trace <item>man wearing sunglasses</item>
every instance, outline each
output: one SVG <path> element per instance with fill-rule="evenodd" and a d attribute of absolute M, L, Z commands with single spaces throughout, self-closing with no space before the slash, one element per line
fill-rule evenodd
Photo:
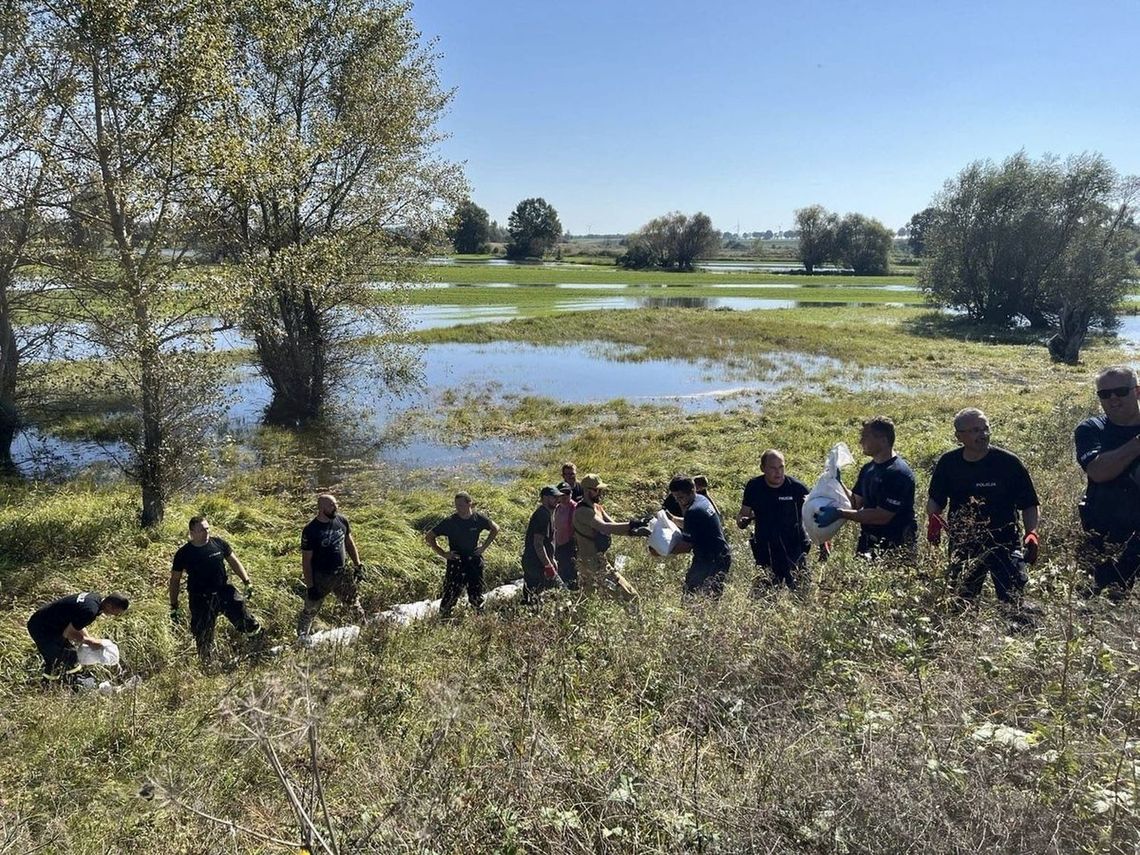
<path fill-rule="evenodd" d="M 939 545 L 943 528 L 948 529 L 950 544 L 950 578 L 962 600 L 974 600 L 981 592 L 987 576 L 992 577 L 998 600 L 1017 609 L 1023 605 L 1022 592 L 1027 582 L 1026 564 L 1034 564 L 1038 553 L 1039 501 L 1027 469 L 1016 455 L 990 443 L 990 425 L 985 413 L 975 408 L 966 408 L 957 413 L 953 421 L 956 440 L 962 447 L 942 454 L 935 467 L 929 487 L 927 538 L 932 545 Z M 1024 528 L 1024 539 L 1019 539 L 1017 520 L 1019 511 Z M 949 524 L 941 516 L 949 503 Z"/>
<path fill-rule="evenodd" d="M 1096 380 L 1096 393 L 1105 414 L 1084 420 L 1075 430 L 1074 438 L 1077 461 L 1087 475 L 1086 494 L 1080 505 L 1081 524 L 1088 535 L 1090 577 L 1094 595 L 1108 588 L 1110 596 L 1117 599 L 1133 586 L 1140 563 L 1140 401 L 1136 371 L 1126 366 L 1113 366 L 1101 372 Z"/>

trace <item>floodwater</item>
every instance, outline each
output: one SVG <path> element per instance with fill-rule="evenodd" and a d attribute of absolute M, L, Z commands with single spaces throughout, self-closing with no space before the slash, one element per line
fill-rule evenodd
<path fill-rule="evenodd" d="M 499 342 L 484 344 L 446 343 L 424 347 L 422 388 L 399 396 L 386 395 L 375 379 L 362 372 L 348 381 L 340 396 L 362 411 L 354 455 L 402 469 L 427 469 L 444 473 L 477 471 L 492 460 L 499 472 L 519 466 L 538 444 L 499 438 L 437 436 L 430 430 L 404 430 L 405 424 L 432 423 L 434 414 L 457 401 L 476 407 L 532 396 L 573 403 L 607 402 L 613 400 L 674 405 L 686 412 L 710 411 L 728 406 L 751 405 L 766 396 L 811 377 L 841 376 L 841 361 L 817 355 L 784 352 L 733 366 L 702 359 L 692 361 L 679 352 L 675 359 L 638 359 L 637 349 L 600 342 L 560 345 Z M 30 429 L 18 441 L 14 452 L 21 469 L 29 476 L 71 471 L 116 457 L 126 460 L 125 449 L 43 436 Z M 227 390 L 230 403 L 223 432 L 252 454 L 254 434 L 272 394 L 252 364 L 237 368 L 237 382 Z M 886 388 L 869 372 L 861 381 L 861 388 Z"/>

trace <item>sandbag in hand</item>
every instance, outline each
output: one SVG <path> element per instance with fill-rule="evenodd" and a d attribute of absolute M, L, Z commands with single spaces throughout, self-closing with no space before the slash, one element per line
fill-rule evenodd
<path fill-rule="evenodd" d="M 813 519 L 817 526 L 824 528 L 838 521 L 841 517 L 839 508 L 834 505 L 826 505 L 817 510 L 813 515 Z"/>

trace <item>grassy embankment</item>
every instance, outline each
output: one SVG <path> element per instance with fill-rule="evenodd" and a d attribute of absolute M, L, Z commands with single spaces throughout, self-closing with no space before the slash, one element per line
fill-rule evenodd
<path fill-rule="evenodd" d="M 531 398 L 440 413 L 441 425 L 509 435 L 558 437 L 516 484 L 474 486 L 476 496 L 506 531 L 488 555 L 492 582 L 512 577 L 535 488 L 568 456 L 607 477 L 615 516 L 649 507 L 676 469 L 703 470 L 729 512 L 767 444 L 786 448 L 790 471 L 810 481 L 832 441 L 854 442 L 861 418 L 876 411 L 897 419 L 900 450 L 919 471 L 921 492 L 935 456 L 952 445 L 948 417 L 967 402 L 989 411 L 997 442 L 1021 453 L 1034 473 L 1045 510 L 1043 561 L 1033 570 L 1031 594 L 1045 610 L 1038 632 L 1014 635 L 990 605 L 959 615 L 942 589 L 940 556 L 924 547 L 917 567 L 868 567 L 849 558 L 853 532 L 846 530 L 808 597 L 749 602 L 747 548 L 733 528 L 737 564 L 726 600 L 714 606 L 683 607 L 676 598 L 684 561 L 653 562 L 635 543 L 618 539 L 645 600 L 636 616 L 607 601 L 550 601 L 535 613 L 517 608 L 452 625 L 372 633 L 348 652 L 254 657 L 204 676 L 190 659 L 188 638 L 166 624 L 165 574 L 186 515 L 204 510 L 246 561 L 259 587 L 255 604 L 273 638 L 287 638 L 297 606 L 295 540 L 317 485 L 296 474 L 287 457 L 233 477 L 221 489 L 176 503 L 159 532 L 137 532 L 130 491 L 87 484 L 8 488 L 0 520 L 4 612 L 0 620 L 7 762 L 0 773 L 0 829 L 14 852 L 42 843 L 51 851 L 287 852 L 254 836 L 298 839 L 286 797 L 242 723 L 268 727 L 285 771 L 297 781 L 312 780 L 296 724 L 311 715 L 320 721 L 320 768 L 329 811 L 345 852 L 1027 852 L 1133 851 L 1138 841 L 1135 814 L 1140 671 L 1136 606 L 1073 608 L 1073 504 L 1081 483 L 1071 459 L 1070 427 L 1094 406 L 1086 370 L 1050 365 L 1040 346 L 972 340 L 919 312 L 850 309 L 741 314 L 699 311 L 595 313 L 430 333 L 427 339 L 614 340 L 644 346 L 649 356 L 677 352 L 763 364 L 787 349 L 836 355 L 883 386 L 864 393 L 847 388 L 848 377 L 812 377 L 765 404 L 697 415 L 620 403 L 575 407 Z M 145 683 L 137 692 L 109 698 L 40 694 L 22 682 L 33 662 L 21 625 L 33 603 L 81 587 L 126 588 L 138 597 L 130 615 L 105 624 Z M 448 505 L 446 496 L 359 471 L 336 485 L 367 559 L 378 565 L 367 598 L 372 608 L 431 592 L 439 575 L 417 533 Z M 1091 365 L 1119 356 L 1100 345 L 1086 354 Z M 161 785 L 154 801 L 135 796 L 151 777 Z M 237 832 L 201 817 L 202 813 L 238 822 Z M 311 787 L 301 783 L 299 799 L 311 806 Z"/>

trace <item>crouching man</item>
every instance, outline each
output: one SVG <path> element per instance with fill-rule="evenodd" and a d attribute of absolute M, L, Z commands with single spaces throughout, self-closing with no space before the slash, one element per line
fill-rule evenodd
<path fill-rule="evenodd" d="M 90 634 L 87 629 L 101 613 L 116 617 L 129 609 L 129 600 L 124 594 L 114 593 L 103 596 L 96 592 L 83 592 L 62 597 L 38 609 L 29 619 L 27 628 L 43 659 L 43 673 L 45 681 L 61 680 L 68 683 L 80 670 L 77 650 L 82 644 L 96 649 L 102 649 L 105 641 Z"/>

